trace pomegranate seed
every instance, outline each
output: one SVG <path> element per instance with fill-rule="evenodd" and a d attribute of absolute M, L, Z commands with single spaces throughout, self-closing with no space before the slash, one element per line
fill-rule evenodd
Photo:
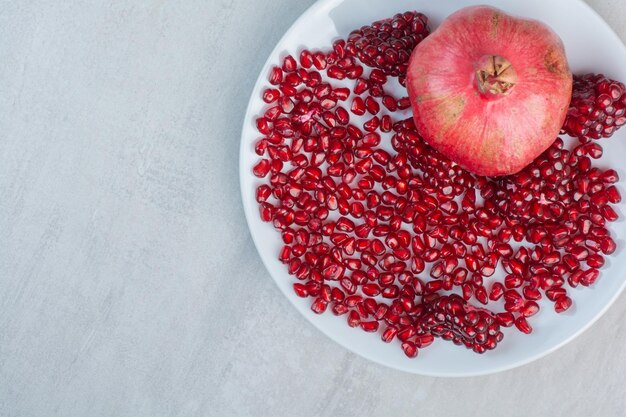
<path fill-rule="evenodd" d="M 586 259 L 586 262 L 589 267 L 596 268 L 601 268 L 604 264 L 604 260 L 603 256 L 595 254 L 591 254 L 593 255 L 589 255 Z"/>
<path fill-rule="evenodd" d="M 415 342 L 417 347 L 420 348 L 424 348 L 432 344 L 434 340 L 434 336 L 431 334 L 426 334 L 417 336 Z"/>
<path fill-rule="evenodd" d="M 262 159 L 253 167 L 253 171 L 254 175 L 260 178 L 262 178 L 266 176 L 269 172 L 270 168 L 270 161 L 266 159 Z"/>
<path fill-rule="evenodd" d="M 353 98 L 352 104 L 350 109 L 353 114 L 358 115 L 364 115 L 366 111 L 366 108 L 365 103 L 359 96 Z"/>
<path fill-rule="evenodd" d="M 296 70 L 297 68 L 297 63 L 295 59 L 290 55 L 289 55 L 284 58 L 283 63 L 282 70 L 286 72 L 292 72 Z"/>
<path fill-rule="evenodd" d="M 369 96 L 365 99 L 364 103 L 365 107 L 370 114 L 375 115 L 379 113 L 380 107 L 378 103 L 375 99 L 370 96 Z"/>
<path fill-rule="evenodd" d="M 293 285 L 294 291 L 299 297 L 308 297 L 309 295 L 309 293 L 306 286 L 302 284 L 298 283 L 294 283 Z"/>
<path fill-rule="evenodd" d="M 351 310 L 348 316 L 347 320 L 350 327 L 358 327 L 361 321 L 360 315 L 355 310 Z"/>
<path fill-rule="evenodd" d="M 504 286 L 499 282 L 495 282 L 492 286 L 491 291 L 489 295 L 489 299 L 496 301 L 501 298 L 504 293 Z"/>
<path fill-rule="evenodd" d="M 496 313 L 495 317 L 499 324 L 504 327 L 512 327 L 515 322 L 515 320 L 514 315 L 508 312 L 504 312 L 502 313 Z"/>
<path fill-rule="evenodd" d="M 362 286 L 362 290 L 365 295 L 372 297 L 376 296 L 380 294 L 380 289 L 378 285 L 376 284 L 366 284 Z"/>
<path fill-rule="evenodd" d="M 518 329 L 519 330 L 524 333 L 529 334 L 532 332 L 532 328 L 528 322 L 524 317 L 518 317 L 515 321 L 515 325 Z"/>
<path fill-rule="evenodd" d="M 397 327 L 393 326 L 388 326 L 385 330 L 381 336 L 381 338 L 385 343 L 389 343 L 393 340 L 396 335 L 398 331 Z"/>
<path fill-rule="evenodd" d="M 309 51 L 305 49 L 301 51 L 300 56 L 300 64 L 302 67 L 307 69 L 312 67 L 313 65 L 313 56 L 310 51 Z"/>
<path fill-rule="evenodd" d="M 341 69 L 340 67 L 336 66 L 333 65 L 328 68 L 327 73 L 330 78 L 332 78 L 340 80 L 344 79 L 346 77 L 346 73 L 345 70 Z"/>
<path fill-rule="evenodd" d="M 610 237 L 606 237 L 600 241 L 600 249 L 605 255 L 609 255 L 615 252 L 616 248 L 616 244 L 615 243 Z"/>
<path fill-rule="evenodd" d="M 418 350 L 414 342 L 407 341 L 407 342 L 402 343 L 402 348 L 408 358 L 415 358 L 418 354 Z"/>
<path fill-rule="evenodd" d="M 488 302 L 488 298 L 486 290 L 482 285 L 479 285 L 474 291 L 474 295 L 479 302 L 486 305 Z"/>
<path fill-rule="evenodd" d="M 523 296 L 528 300 L 538 300 L 542 298 L 541 294 L 537 289 L 527 286 L 523 288 Z"/>
<path fill-rule="evenodd" d="M 378 330 L 379 324 L 377 321 L 369 321 L 367 322 L 361 322 L 361 327 L 364 331 L 369 332 L 375 332 Z"/>
<path fill-rule="evenodd" d="M 269 81 L 272 85 L 278 85 L 282 83 L 283 79 L 283 72 L 281 68 L 277 67 L 273 67 L 271 71 L 270 70 Z"/>
<path fill-rule="evenodd" d="M 561 313 L 567 310 L 571 307 L 572 303 L 572 300 L 568 297 L 564 295 L 556 299 L 554 308 L 557 313 Z"/>
<path fill-rule="evenodd" d="M 324 300 L 320 298 L 317 298 L 311 306 L 311 310 L 315 313 L 317 314 L 321 314 L 326 310 L 328 303 Z"/>
<path fill-rule="evenodd" d="M 415 327 L 411 326 L 407 326 L 400 330 L 397 335 L 399 340 L 404 341 L 406 341 L 413 337 L 416 333 Z"/>
<path fill-rule="evenodd" d="M 266 89 L 263 93 L 263 100 L 267 103 L 271 103 L 277 100 L 279 100 L 278 99 L 280 95 L 280 91 L 276 89 Z"/>
<path fill-rule="evenodd" d="M 539 307 L 537 303 L 533 301 L 527 301 L 524 305 L 522 309 L 520 310 L 520 314 L 525 317 L 529 317 L 534 315 L 539 311 Z"/>
<path fill-rule="evenodd" d="M 610 222 L 616 221 L 618 219 L 618 215 L 617 214 L 613 208 L 607 205 L 608 206 L 605 206 L 601 207 L 600 211 L 602 215 L 603 218 Z"/>

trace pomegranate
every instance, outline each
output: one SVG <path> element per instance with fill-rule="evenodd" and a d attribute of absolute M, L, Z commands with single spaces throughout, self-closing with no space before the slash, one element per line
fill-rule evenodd
<path fill-rule="evenodd" d="M 568 109 L 572 90 L 572 77 L 560 38 L 546 26 L 540 22 L 512 17 L 497 9 L 486 6 L 474 6 L 462 9 L 451 15 L 429 36 L 416 46 L 412 54 L 407 72 L 407 84 L 417 130 L 430 145 L 467 170 L 479 175 L 494 176 L 512 174 L 519 171 L 550 146 L 560 131 Z"/>

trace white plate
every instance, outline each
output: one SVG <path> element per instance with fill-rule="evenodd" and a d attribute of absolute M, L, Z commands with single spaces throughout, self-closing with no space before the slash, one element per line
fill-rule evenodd
<path fill-rule="evenodd" d="M 486 374 L 505 370 L 531 362 L 559 348 L 584 331 L 604 313 L 626 285 L 626 257 L 620 256 L 626 243 L 620 236 L 626 236 L 626 222 L 621 220 L 611 225 L 610 229 L 618 244 L 618 252 L 609 258 L 598 282 L 591 288 L 567 289 L 574 300 L 574 305 L 567 313 L 556 315 L 551 304 L 542 304 L 541 312 L 530 320 L 534 330 L 531 335 L 524 335 L 514 329 L 505 329 L 504 341 L 493 351 L 480 355 L 438 339 L 428 348 L 420 350 L 418 358 L 410 359 L 405 356 L 396 341 L 390 344 L 381 343 L 379 333 L 373 334 L 347 327 L 345 316 L 337 318 L 329 311 L 322 315 L 315 315 L 310 309 L 311 299 L 298 298 L 291 289 L 294 279 L 277 259 L 282 240 L 272 225 L 260 221 L 254 188 L 262 182 L 251 174 L 251 169 L 258 157 L 254 152 L 254 144 L 260 135 L 255 128 L 254 119 L 262 112 L 265 105 L 261 99 L 261 92 L 267 85 L 268 70 L 289 52 L 297 57 L 301 48 L 316 49 L 328 48 L 334 39 L 348 35 L 350 31 L 361 26 L 406 10 L 418 10 L 429 16 L 432 30 L 448 15 L 457 9 L 476 3 L 468 0 L 437 2 L 430 0 L 319 0 L 296 21 L 279 42 L 269 57 L 258 78 L 250 99 L 243 126 L 240 153 L 240 176 L 242 196 L 247 220 L 256 247 L 266 267 L 283 293 L 303 315 L 325 334 L 346 348 L 368 359 L 393 368 L 422 375 L 443 376 L 465 376 Z M 561 36 L 565 44 L 570 64 L 574 73 L 601 72 L 614 79 L 626 81 L 626 50 L 618 37 L 600 17 L 582 1 L 562 0 L 492 0 L 480 2 L 498 7 L 511 14 L 538 19 L 546 23 Z M 626 179 L 623 163 L 626 152 L 626 128 L 609 139 L 599 141 L 605 150 L 604 157 L 595 165 L 615 167 L 622 178 Z M 617 208 L 622 216 L 625 212 L 623 202 Z"/>

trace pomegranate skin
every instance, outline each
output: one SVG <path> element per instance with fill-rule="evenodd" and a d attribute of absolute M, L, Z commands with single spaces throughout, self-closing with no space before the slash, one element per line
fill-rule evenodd
<path fill-rule="evenodd" d="M 464 168 L 478 175 L 499 176 L 518 172 L 549 147 L 558 135 L 567 113 L 572 90 L 572 76 L 561 39 L 549 28 L 541 22 L 513 17 L 498 9 L 486 6 L 472 6 L 460 10 L 451 15 L 429 36 L 414 49 L 407 70 L 407 86 L 417 129 L 429 144 Z"/>

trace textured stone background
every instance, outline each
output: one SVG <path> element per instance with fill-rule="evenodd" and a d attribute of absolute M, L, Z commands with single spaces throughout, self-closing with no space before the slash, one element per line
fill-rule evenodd
<path fill-rule="evenodd" d="M 313 0 L 229 1 L 0 1 L 0 416 L 139 416 L 184 415 L 237 416 L 500 415 L 624 416 L 626 361 L 626 297 L 622 296 L 600 321 L 567 347 L 523 368 L 487 377 L 454 380 L 420 377 L 386 369 L 347 352 L 312 327 L 284 299 L 261 264 L 246 228 L 238 190 L 238 153 L 241 122 L 253 82 L 267 55 L 292 21 L 311 4 Z M 626 11 L 621 1 L 594 0 L 589 2 L 626 40 Z"/>

